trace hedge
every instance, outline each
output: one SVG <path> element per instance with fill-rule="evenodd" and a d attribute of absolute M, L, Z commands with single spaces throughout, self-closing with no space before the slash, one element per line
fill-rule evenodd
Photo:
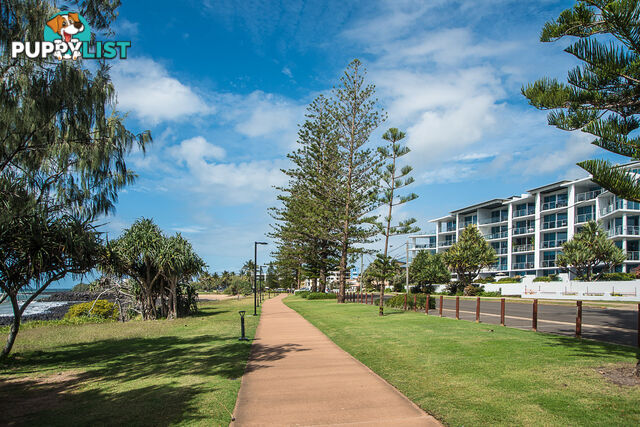
<path fill-rule="evenodd" d="M 602 281 L 627 281 L 636 280 L 635 274 L 631 273 L 628 273 L 619 272 L 615 273 L 605 273 L 601 276 L 599 280 Z"/>
<path fill-rule="evenodd" d="M 410 293 L 408 294 L 400 294 L 396 295 L 385 302 L 385 306 L 395 308 L 404 308 L 405 295 L 407 299 L 407 308 L 413 310 L 414 308 L 414 296 L 418 297 L 417 298 L 417 308 L 424 310 L 426 302 L 426 294 L 414 294 Z M 432 296 L 429 303 L 431 309 L 435 309 L 436 302 L 434 297 Z"/>
<path fill-rule="evenodd" d="M 306 296 L 306 299 L 311 300 L 331 299 L 335 299 L 337 298 L 337 294 L 333 293 L 311 292 Z"/>

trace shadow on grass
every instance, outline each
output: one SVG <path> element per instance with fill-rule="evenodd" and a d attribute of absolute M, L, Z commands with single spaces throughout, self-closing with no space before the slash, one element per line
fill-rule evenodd
<path fill-rule="evenodd" d="M 77 390 L 77 385 L 91 379 L 87 373 L 42 381 L 30 379 L 8 381 L 0 383 L 0 413 L 2 413 L 2 424 L 11 425 L 109 425 L 146 425 L 163 426 L 182 421 L 193 422 L 203 419 L 191 402 L 194 396 L 201 392 L 197 386 L 153 385 L 121 392 L 111 393 L 103 389 Z"/>
<path fill-rule="evenodd" d="M 640 349 L 629 346 L 614 344 L 588 339 L 581 339 L 548 333 L 547 334 L 551 342 L 547 345 L 555 347 L 560 346 L 570 349 L 576 356 L 593 358 L 601 360 L 612 355 L 626 357 L 633 357 L 640 358 Z"/>

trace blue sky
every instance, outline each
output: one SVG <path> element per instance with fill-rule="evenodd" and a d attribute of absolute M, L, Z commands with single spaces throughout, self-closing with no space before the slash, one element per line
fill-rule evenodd
<path fill-rule="evenodd" d="M 377 95 L 389 118 L 374 136 L 373 143 L 379 144 L 382 131 L 392 126 L 405 130 L 411 153 L 404 158 L 413 166 L 416 182 L 411 189 L 421 197 L 398 210 L 398 217 L 415 216 L 425 232 L 434 228 L 427 221 L 453 209 L 482 200 L 513 195 L 554 180 L 582 176 L 575 162 L 604 155 L 583 135 L 563 132 L 546 125 L 546 114 L 531 108 L 520 94 L 522 85 L 545 75 L 563 77 L 574 62 L 562 49 L 566 41 L 544 45 L 537 40 L 543 24 L 574 3 L 570 1 L 465 0 L 457 1 L 263 1 L 124 1 L 116 27 L 117 40 L 132 40 L 128 59 L 113 62 L 112 76 L 118 93 L 119 111 L 128 112 L 128 126 L 135 131 L 150 129 L 155 141 L 146 154 L 132 153 L 128 165 L 139 173 L 139 180 L 120 194 L 116 215 L 109 217 L 106 228 L 113 237 L 139 217 L 152 217 L 168 234 L 178 231 L 191 240 L 212 271 L 237 270 L 253 255 L 253 240 L 264 240 L 270 220 L 266 209 L 276 203 L 274 186 L 286 182 L 279 169 L 287 166 L 286 153 L 294 147 L 296 132 L 307 104 L 317 95 L 329 91 L 349 61 L 357 57 L 368 67 L 368 79 L 377 86 Z M 406 240 L 399 236 L 394 243 L 396 249 Z"/>

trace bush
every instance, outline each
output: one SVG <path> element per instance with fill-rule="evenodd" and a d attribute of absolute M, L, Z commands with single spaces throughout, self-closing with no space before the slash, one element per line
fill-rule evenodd
<path fill-rule="evenodd" d="M 483 291 L 477 296 L 490 297 L 501 297 L 502 295 L 500 291 Z"/>
<path fill-rule="evenodd" d="M 70 307 L 64 318 L 69 320 L 79 317 L 92 317 L 115 320 L 118 318 L 118 308 L 115 304 L 105 300 L 97 300 L 94 307 L 94 302 L 89 302 L 77 304 Z"/>
<path fill-rule="evenodd" d="M 494 283 L 508 283 L 506 284 L 513 283 L 520 283 L 522 279 L 520 276 L 517 276 L 513 277 L 504 277 L 499 279 Z"/>
<path fill-rule="evenodd" d="M 414 296 L 416 296 L 416 304 L 418 309 L 424 310 L 426 302 L 427 294 L 413 294 L 400 294 L 396 295 L 385 302 L 385 306 L 395 308 L 404 308 L 405 295 L 407 295 L 407 308 L 413 310 L 414 306 Z M 435 298 L 431 297 L 430 300 L 430 309 L 435 309 L 436 301 L 435 303 Z"/>
<path fill-rule="evenodd" d="M 631 273 L 628 273 L 618 272 L 616 273 L 605 273 L 601 276 L 599 280 L 602 281 L 628 281 L 635 280 L 636 278 L 635 274 Z"/>
<path fill-rule="evenodd" d="M 533 282 L 545 282 L 560 281 L 560 277 L 556 274 L 552 274 L 550 275 L 537 277 L 533 279 Z"/>
<path fill-rule="evenodd" d="M 469 285 L 468 285 L 464 288 L 463 295 L 468 296 L 478 296 L 484 291 L 484 287 L 480 286 L 475 286 L 473 284 Z"/>
<path fill-rule="evenodd" d="M 474 280 L 474 283 L 481 284 L 494 283 L 495 281 L 495 277 L 491 276 L 485 278 L 481 278 Z"/>
<path fill-rule="evenodd" d="M 309 291 L 299 291 L 301 292 L 296 292 L 295 295 L 299 296 L 306 299 L 311 292 Z"/>
<path fill-rule="evenodd" d="M 455 295 L 459 293 L 461 296 L 463 289 L 463 284 L 459 282 L 450 282 L 450 283 L 446 285 L 445 289 L 448 294 L 451 295 Z"/>
<path fill-rule="evenodd" d="M 182 317 L 197 313 L 198 309 L 197 304 L 199 300 L 197 291 L 195 287 L 188 284 L 178 285 L 176 290 L 177 294 L 177 309 L 178 311 L 177 316 Z"/>
<path fill-rule="evenodd" d="M 337 299 L 337 294 L 333 293 L 312 292 L 309 292 L 305 299 L 312 300 L 333 299 Z"/>

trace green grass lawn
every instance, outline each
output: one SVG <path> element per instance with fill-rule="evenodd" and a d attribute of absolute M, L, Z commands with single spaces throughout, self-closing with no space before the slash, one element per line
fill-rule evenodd
<path fill-rule="evenodd" d="M 253 301 L 248 298 L 239 301 L 233 300 L 200 303 L 201 312 L 196 316 L 170 321 L 165 320 L 141 322 L 65 325 L 48 325 L 26 328 L 19 333 L 13 352 L 14 357 L 0 368 L 0 424 L 59 425 L 187 425 L 229 425 L 251 343 L 238 341 L 240 331 L 238 310 L 250 310 Z M 247 336 L 253 337 L 258 319 L 247 316 Z"/>
<path fill-rule="evenodd" d="M 377 315 L 378 307 L 355 304 L 338 305 L 335 301 L 309 301 L 296 297 L 287 297 L 286 304 L 297 311 L 344 349 L 396 387 L 418 405 L 449 425 L 640 425 L 640 387 L 621 386 L 611 383 L 598 372 L 598 368 L 635 363 L 635 348 L 501 327 L 396 310 L 385 310 L 389 314 L 380 319 Z"/>

